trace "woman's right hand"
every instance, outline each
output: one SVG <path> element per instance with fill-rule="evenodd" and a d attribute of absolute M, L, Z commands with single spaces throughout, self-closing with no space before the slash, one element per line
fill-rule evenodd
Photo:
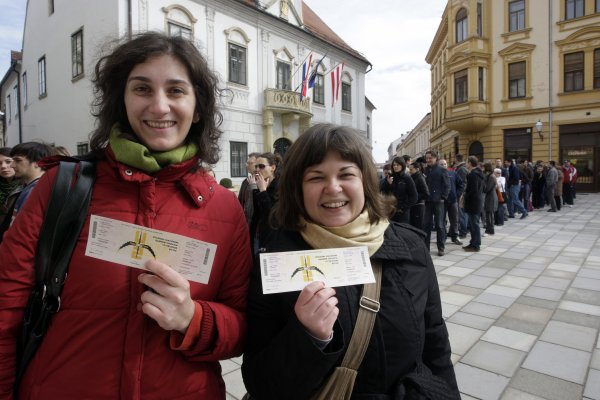
<path fill-rule="evenodd" d="M 321 340 L 328 340 L 331 336 L 333 330 L 333 326 L 339 313 L 338 305 L 335 289 L 325 286 L 324 282 L 314 281 L 303 288 L 295 304 L 294 310 L 298 319 L 307 331 L 314 337 Z"/>

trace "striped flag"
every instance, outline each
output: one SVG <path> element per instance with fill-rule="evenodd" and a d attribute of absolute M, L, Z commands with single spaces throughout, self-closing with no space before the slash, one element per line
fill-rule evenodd
<path fill-rule="evenodd" d="M 332 108 L 335 103 L 339 98 L 339 91 L 341 84 L 341 77 L 344 67 L 344 61 L 331 71 L 332 96 Z"/>
<path fill-rule="evenodd" d="M 308 79 L 309 77 L 312 60 L 312 54 L 311 52 L 308 58 L 308 61 L 305 61 L 303 65 L 302 76 L 302 81 L 300 93 L 300 100 L 302 100 L 304 96 L 305 97 L 306 97 L 308 89 Z"/>
<path fill-rule="evenodd" d="M 321 65 L 325 58 L 327 54 L 326 52 L 321 59 L 317 62 L 313 70 L 313 71 L 310 75 L 308 82 L 308 88 L 314 88 L 315 84 L 316 76 L 317 75 L 319 66 Z"/>

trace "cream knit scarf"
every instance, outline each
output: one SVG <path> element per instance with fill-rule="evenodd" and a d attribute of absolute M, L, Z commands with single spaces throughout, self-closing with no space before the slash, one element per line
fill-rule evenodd
<path fill-rule="evenodd" d="M 354 221 L 340 227 L 325 227 L 308 222 L 301 217 L 301 223 L 305 225 L 300 231 L 303 238 L 310 246 L 316 249 L 331 248 L 338 248 L 360 246 L 367 246 L 370 257 L 380 248 L 383 243 L 385 231 L 389 225 L 388 220 L 380 220 L 374 224 L 370 224 L 368 213 L 365 209 Z"/>

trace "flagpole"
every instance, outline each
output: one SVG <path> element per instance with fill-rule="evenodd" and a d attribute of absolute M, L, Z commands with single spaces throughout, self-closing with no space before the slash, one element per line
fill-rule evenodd
<path fill-rule="evenodd" d="M 290 76 L 287 83 L 291 88 L 291 81 L 300 68 L 312 53 L 310 50 L 308 54 L 298 66 L 296 69 Z"/>

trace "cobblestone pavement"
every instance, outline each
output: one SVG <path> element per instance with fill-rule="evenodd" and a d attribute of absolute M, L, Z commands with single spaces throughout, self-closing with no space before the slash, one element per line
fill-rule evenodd
<path fill-rule="evenodd" d="M 496 227 L 496 233 L 482 238 L 480 253 L 469 253 L 447 241 L 445 257 L 438 257 L 434 237 L 431 248 L 440 286 L 444 317 L 448 326 L 458 384 L 464 400 L 474 399 L 531 400 L 546 399 L 561 400 L 584 399 L 600 399 L 600 194 L 578 194 L 573 208 L 563 207 L 560 212 L 532 211 L 525 220 L 511 219 L 502 227 Z M 227 400 L 241 399 L 245 393 L 240 370 L 241 358 L 222 361 L 223 375 L 227 388 Z"/>

